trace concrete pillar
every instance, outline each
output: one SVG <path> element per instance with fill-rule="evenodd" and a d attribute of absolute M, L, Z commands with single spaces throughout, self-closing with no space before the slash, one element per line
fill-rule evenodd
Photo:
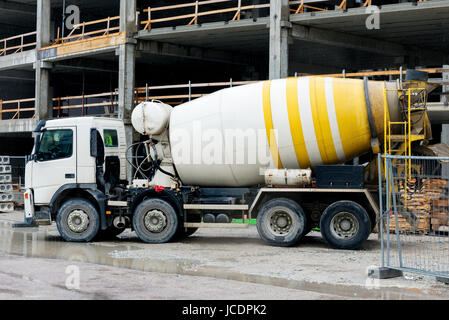
<path fill-rule="evenodd" d="M 35 109 L 36 107 L 35 116 L 38 120 L 41 120 L 51 118 L 52 114 L 52 100 L 50 92 L 50 72 L 52 65 L 39 60 L 38 54 L 35 65 Z M 51 0 L 37 0 L 36 39 L 36 46 L 37 50 L 50 44 L 51 36 Z"/>
<path fill-rule="evenodd" d="M 139 138 L 133 130 L 130 119 L 135 102 L 135 70 L 136 48 L 137 41 L 132 37 L 137 30 L 136 22 L 136 0 L 120 0 L 120 31 L 126 33 L 127 43 L 120 46 L 118 51 L 119 53 L 119 80 L 118 89 L 119 93 L 118 102 L 118 117 L 124 121 L 125 125 L 127 145 L 129 146 Z M 128 166 L 127 176 L 130 183 L 134 172 L 133 171 L 131 166 Z"/>
<path fill-rule="evenodd" d="M 283 78 L 288 76 L 288 56 L 289 58 L 288 50 L 289 30 L 291 27 L 289 20 L 289 0 L 270 0 L 270 14 L 269 53 L 269 79 L 276 79 Z"/>
<path fill-rule="evenodd" d="M 135 70 L 136 44 L 128 43 L 120 46 L 119 51 L 119 78 L 118 91 L 119 95 L 118 100 L 118 114 L 119 118 L 125 121 L 125 123 L 129 123 L 134 105 L 135 93 L 134 95 L 135 83 Z"/>
<path fill-rule="evenodd" d="M 136 22 L 136 0 L 120 0 L 120 31 L 126 33 L 127 40 L 125 44 L 119 46 L 119 82 L 118 87 L 119 93 L 118 110 L 119 118 L 124 120 L 126 124 L 129 123 L 132 110 L 134 106 L 135 69 L 136 47 L 136 40 L 133 38 L 133 34 L 137 31 Z"/>

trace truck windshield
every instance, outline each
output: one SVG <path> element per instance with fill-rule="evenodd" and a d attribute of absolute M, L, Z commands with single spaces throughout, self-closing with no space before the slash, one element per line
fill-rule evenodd
<path fill-rule="evenodd" d="M 72 156 L 73 146 L 73 134 L 72 130 L 68 129 L 62 130 L 49 130 L 44 132 L 42 136 L 37 154 L 37 161 L 44 161 L 68 158 Z"/>

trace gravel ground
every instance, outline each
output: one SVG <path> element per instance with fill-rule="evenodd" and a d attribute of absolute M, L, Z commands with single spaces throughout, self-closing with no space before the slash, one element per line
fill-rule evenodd
<path fill-rule="evenodd" d="M 135 274 L 137 283 L 139 274 L 152 273 L 169 277 L 182 277 L 196 289 L 204 287 L 198 279 L 214 279 L 214 287 L 229 281 L 242 284 L 234 298 L 239 299 L 253 298 L 243 290 L 243 285 L 259 285 L 288 290 L 298 291 L 298 295 L 291 293 L 279 293 L 279 297 L 300 298 L 303 292 L 310 292 L 310 299 L 320 298 L 391 299 L 449 299 L 449 292 L 446 285 L 436 282 L 435 278 L 406 274 L 405 277 L 376 281 L 367 278 L 367 267 L 380 265 L 380 244 L 375 233 L 371 236 L 361 250 L 351 251 L 334 250 L 329 248 L 318 232 L 313 232 L 294 248 L 281 248 L 268 246 L 259 239 L 255 226 L 248 229 L 201 229 L 191 237 L 181 242 L 153 245 L 144 244 L 129 230 L 114 240 L 82 244 L 63 242 L 54 226 L 28 229 L 10 229 L 11 221 L 22 219 L 23 213 L 17 212 L 6 215 L 0 215 L 0 250 L 3 254 L 33 258 L 24 260 L 45 259 L 54 259 L 55 264 L 69 261 L 92 266 L 86 274 L 95 274 L 95 268 L 114 268 L 131 277 Z M 216 290 L 214 295 L 206 291 L 198 291 L 199 298 L 229 298 L 224 291 Z M 173 288 L 172 293 L 166 292 L 161 298 L 185 297 Z M 14 263 L 5 266 L 3 260 L 11 260 L 1 257 L 0 272 L 13 268 Z M 93 298 L 94 286 L 91 291 L 87 290 L 85 298 Z M 429 238 L 420 243 L 434 245 L 435 241 Z M 253 291 L 254 299 L 259 296 Z M 126 285 L 126 281 L 116 287 Z M 12 259 L 20 265 L 21 261 Z M 127 296 L 117 295 L 119 299 Z"/>

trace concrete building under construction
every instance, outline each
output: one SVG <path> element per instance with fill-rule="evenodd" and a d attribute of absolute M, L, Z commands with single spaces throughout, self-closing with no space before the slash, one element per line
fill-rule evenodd
<path fill-rule="evenodd" d="M 340 0 L 197 0 L 96 0 L 0 0 L 0 154 L 24 155 L 29 153 L 32 145 L 32 131 L 39 120 L 70 116 L 101 115 L 120 118 L 129 124 L 130 113 L 138 101 L 156 99 L 175 105 L 225 87 L 253 81 L 311 74 L 327 74 L 340 77 L 359 77 L 368 76 L 374 79 L 396 79 L 408 68 L 426 69 L 432 81 L 444 85 L 430 96 L 428 106 L 436 140 L 449 141 L 449 131 L 444 123 L 449 122 L 449 111 L 445 94 L 449 79 L 449 41 L 449 0 L 410 1 Z M 133 139 L 130 128 L 127 140 Z"/>

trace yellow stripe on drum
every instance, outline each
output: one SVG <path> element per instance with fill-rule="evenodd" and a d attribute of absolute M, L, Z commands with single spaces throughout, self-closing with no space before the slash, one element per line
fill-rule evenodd
<path fill-rule="evenodd" d="M 332 135 L 334 145 L 336 153 L 338 157 L 339 162 L 343 162 L 347 160 L 346 159 L 341 140 L 340 132 L 339 130 L 336 113 L 334 100 L 332 78 L 326 77 L 325 80 L 325 89 L 326 101 L 328 113 L 328 118 Z"/>
<path fill-rule="evenodd" d="M 340 135 L 346 159 L 351 159 L 370 150 L 370 138 L 371 136 L 365 98 L 364 85 L 362 80 L 350 79 L 333 79 L 333 91 L 334 101 Z"/>
<path fill-rule="evenodd" d="M 310 92 L 309 79 L 311 79 L 307 77 L 303 77 L 298 79 L 298 93 L 299 111 L 301 119 L 305 145 L 310 163 L 312 167 L 319 165 L 323 163 L 317 142 L 317 138 L 313 121 L 312 109 L 310 96 Z"/>
<path fill-rule="evenodd" d="M 338 162 L 338 159 L 334 144 L 331 130 L 328 115 L 324 82 L 325 78 L 318 78 L 312 77 L 309 84 L 310 88 L 311 109 L 312 109 L 313 122 L 316 134 L 317 141 L 322 160 L 324 164 L 334 164 Z"/>
<path fill-rule="evenodd" d="M 263 84 L 263 106 L 265 126 L 271 155 L 272 155 L 274 166 L 278 168 L 283 168 L 278 149 L 275 133 L 273 126 L 272 114 L 271 107 L 271 98 L 270 93 L 271 85 L 271 81 L 265 81 Z"/>
<path fill-rule="evenodd" d="M 297 160 L 300 168 L 305 169 L 310 167 L 310 162 L 305 143 L 302 126 L 301 119 L 299 111 L 298 88 L 298 78 L 288 78 L 286 84 L 287 106 L 290 129 Z"/>

